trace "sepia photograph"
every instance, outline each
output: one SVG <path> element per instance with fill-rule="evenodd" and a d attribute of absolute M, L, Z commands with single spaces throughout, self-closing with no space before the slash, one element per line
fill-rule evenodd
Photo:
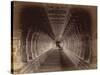
<path fill-rule="evenodd" d="M 16 74 L 36 73 L 49 72 L 67 71 L 80 70 L 84 70 L 97 69 L 97 6 L 87 5 L 64 4 L 50 3 L 32 2 L 16 1 L 12 1 L 11 4 L 11 73 Z"/>

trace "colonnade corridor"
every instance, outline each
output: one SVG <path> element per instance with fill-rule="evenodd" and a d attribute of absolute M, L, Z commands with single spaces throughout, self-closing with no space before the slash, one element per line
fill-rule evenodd
<path fill-rule="evenodd" d="M 57 4 L 40 3 L 22 2 L 18 2 L 14 1 L 12 5 L 13 5 L 13 11 L 12 11 L 14 16 L 13 18 L 12 45 L 12 73 L 18 74 L 29 73 L 47 72 L 64 71 L 75 70 L 79 70 L 96 69 L 97 67 L 97 38 L 96 19 L 96 7 L 94 6 L 86 6 Z"/>

